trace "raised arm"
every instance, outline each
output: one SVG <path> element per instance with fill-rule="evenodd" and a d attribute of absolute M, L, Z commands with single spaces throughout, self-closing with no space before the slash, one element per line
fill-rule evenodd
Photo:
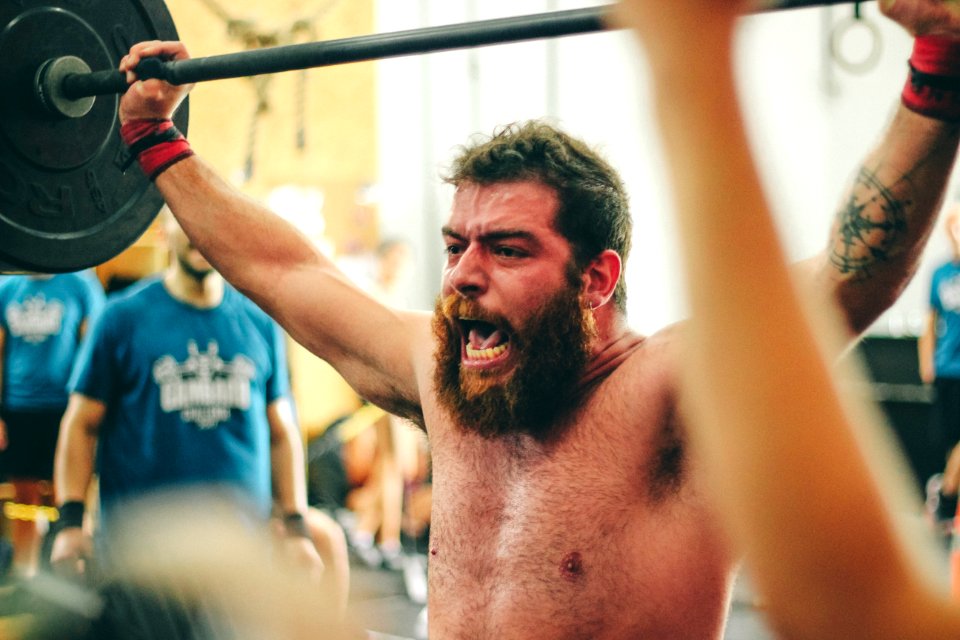
<path fill-rule="evenodd" d="M 846 317 L 851 333 L 860 334 L 896 300 L 915 274 L 923 251 L 942 205 L 946 186 L 955 161 L 960 129 L 956 124 L 921 116 L 900 105 L 879 144 L 866 158 L 859 168 L 836 214 L 826 250 L 800 266 L 810 271 L 819 289 L 833 293 Z"/>
<path fill-rule="evenodd" d="M 429 319 L 425 315 L 389 309 L 353 285 L 313 243 L 288 222 L 226 183 L 198 156 L 183 157 L 156 177 L 156 185 L 191 240 L 226 279 L 267 311 L 300 343 L 335 367 L 359 394 L 391 411 L 420 421 L 415 354 L 429 354 Z M 132 131 L 150 121 L 169 119 L 191 87 L 174 87 L 157 80 L 135 81 L 121 100 L 119 116 L 126 136 L 137 136 Z M 135 45 L 121 63 L 121 70 L 133 69 L 142 57 L 163 56 L 179 59 L 189 57 L 183 44 L 174 42 L 151 42 Z"/>
<path fill-rule="evenodd" d="M 955 161 L 960 135 L 960 111 L 953 95 L 938 102 L 930 85 L 923 84 L 924 75 L 944 76 L 947 66 L 960 66 L 950 58 L 956 54 L 948 52 L 938 58 L 936 48 L 918 42 L 910 63 L 921 74 L 912 74 L 910 86 L 879 143 L 866 157 L 855 173 L 837 211 L 825 251 L 803 265 L 813 273 L 819 289 L 834 293 L 853 333 L 859 334 L 896 300 L 916 272 L 922 252 L 942 206 L 946 187 Z M 936 0 L 880 0 L 880 9 L 912 34 L 925 36 L 956 35 L 960 21 L 955 14 L 956 2 Z"/>
<path fill-rule="evenodd" d="M 785 260 L 749 148 L 736 93 L 732 56 L 736 3 L 711 0 L 623 0 L 620 16 L 640 34 L 651 61 L 657 112 L 673 182 L 691 314 L 683 358 L 683 409 L 694 455 L 708 476 L 706 484 L 733 540 L 746 552 L 746 561 L 776 629 L 790 640 L 823 639 L 960 638 L 960 613 L 928 587 L 895 522 L 887 488 L 879 479 L 897 471 L 889 466 L 876 474 L 874 453 L 867 455 L 862 432 L 873 416 L 843 399 L 833 378 L 832 351 L 822 341 L 823 326 L 814 331 L 810 319 L 837 316 L 830 308 L 806 309 Z M 698 42 L 697 56 L 687 55 L 690 41 Z M 841 333 L 834 324 L 827 333 L 837 342 Z"/>

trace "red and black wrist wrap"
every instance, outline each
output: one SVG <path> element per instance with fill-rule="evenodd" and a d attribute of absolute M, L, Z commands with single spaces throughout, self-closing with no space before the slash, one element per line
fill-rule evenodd
<path fill-rule="evenodd" d="M 913 51 L 909 61 L 910 75 L 904 87 L 901 98 L 904 106 L 915 112 L 928 117 L 949 122 L 960 122 L 960 40 L 937 36 L 919 36 L 915 38 Z"/>
<path fill-rule="evenodd" d="M 162 119 L 160 120 L 133 120 L 122 124 L 120 132 L 121 138 L 128 147 L 130 157 L 121 169 L 125 171 L 134 160 L 138 160 L 145 175 L 151 180 L 155 180 L 158 175 L 177 162 L 193 155 L 193 151 L 185 137 L 176 128 L 171 120 Z"/>

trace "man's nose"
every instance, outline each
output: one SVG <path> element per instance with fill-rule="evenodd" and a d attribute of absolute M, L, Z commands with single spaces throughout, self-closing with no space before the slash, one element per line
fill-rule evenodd
<path fill-rule="evenodd" d="M 482 251 L 475 247 L 468 247 L 459 257 L 456 263 L 448 273 L 448 282 L 451 287 L 464 297 L 476 297 L 486 290 L 489 276 Z"/>

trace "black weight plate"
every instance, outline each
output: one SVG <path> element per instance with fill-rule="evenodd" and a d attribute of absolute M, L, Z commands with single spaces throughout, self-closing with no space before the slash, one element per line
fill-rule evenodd
<path fill-rule="evenodd" d="M 40 105 L 35 90 L 35 72 L 48 59 L 71 55 L 80 58 L 94 71 L 115 69 L 132 44 L 144 40 L 178 40 L 173 20 L 162 0 L 5 0 L 0 3 L 0 135 L 0 272 L 30 271 L 51 273 L 74 271 L 101 264 L 127 248 L 146 230 L 163 204 L 160 194 L 134 163 L 125 173 L 120 170 L 127 153 L 119 135 L 117 112 L 119 96 L 98 96 L 88 114 L 76 119 L 49 115 Z M 188 108 L 185 101 L 175 118 L 178 129 L 187 132 Z"/>

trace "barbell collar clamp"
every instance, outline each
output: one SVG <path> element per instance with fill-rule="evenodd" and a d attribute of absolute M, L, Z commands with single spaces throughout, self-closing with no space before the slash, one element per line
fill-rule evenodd
<path fill-rule="evenodd" d="M 74 56 L 64 56 L 46 60 L 38 69 L 34 77 L 34 86 L 39 102 L 49 114 L 64 118 L 77 118 L 85 116 L 92 108 L 96 98 L 92 96 L 84 96 L 72 97 L 65 94 L 66 86 L 64 80 L 68 78 L 81 78 L 90 74 L 90 67 L 81 58 Z"/>

